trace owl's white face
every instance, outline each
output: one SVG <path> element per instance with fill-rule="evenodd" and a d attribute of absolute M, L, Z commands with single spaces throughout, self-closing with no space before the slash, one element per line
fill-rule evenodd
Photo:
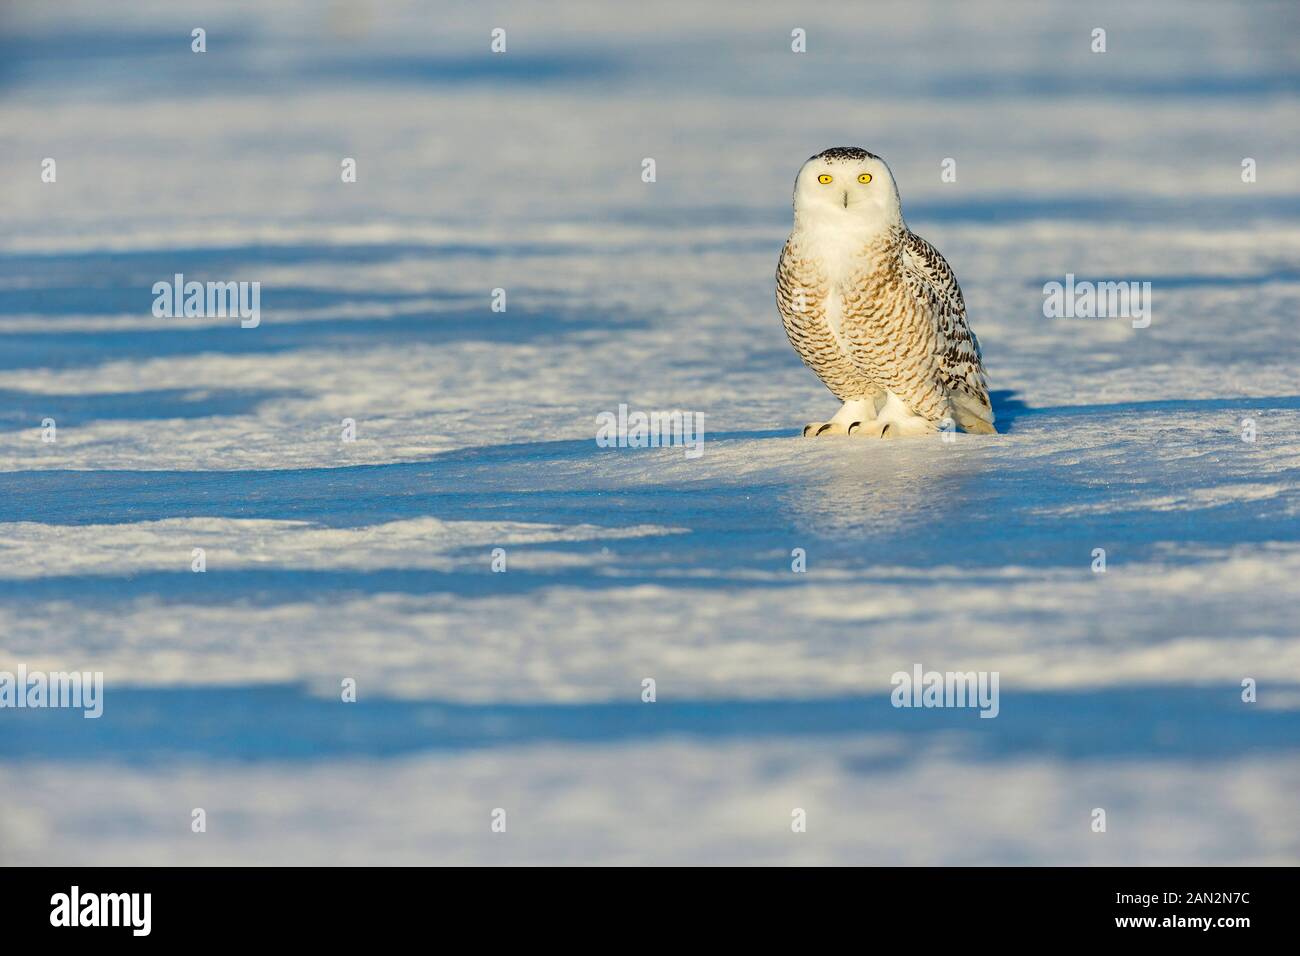
<path fill-rule="evenodd" d="M 900 201 L 891 171 L 883 160 L 864 150 L 851 147 L 840 147 L 827 150 L 809 159 L 799 171 L 793 196 L 796 225 L 836 228 L 840 226 L 857 231 L 882 231 L 902 222 Z"/>

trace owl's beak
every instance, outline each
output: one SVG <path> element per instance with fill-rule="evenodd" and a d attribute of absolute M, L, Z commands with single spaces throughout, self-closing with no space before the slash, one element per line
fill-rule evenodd
<path fill-rule="evenodd" d="M 846 189 L 843 193 L 843 205 L 847 210 L 848 200 L 848 193 Z"/>

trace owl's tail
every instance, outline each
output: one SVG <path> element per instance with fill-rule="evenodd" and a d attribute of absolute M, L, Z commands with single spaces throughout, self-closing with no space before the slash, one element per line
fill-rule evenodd
<path fill-rule="evenodd" d="M 987 398 L 978 398 L 961 392 L 957 392 L 951 396 L 953 416 L 957 423 L 966 433 L 981 434 L 996 434 L 997 430 L 994 426 L 995 416 Z"/>
<path fill-rule="evenodd" d="M 991 422 L 987 422 L 981 419 L 973 418 L 967 419 L 958 418 L 958 422 L 966 432 L 977 434 L 996 434 L 997 430 Z"/>

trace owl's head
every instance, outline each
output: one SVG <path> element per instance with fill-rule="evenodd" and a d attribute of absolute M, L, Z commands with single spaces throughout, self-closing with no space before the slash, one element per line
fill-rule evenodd
<path fill-rule="evenodd" d="M 794 189 L 794 210 L 796 223 L 808 225 L 856 227 L 864 231 L 883 231 L 902 222 L 900 199 L 892 173 L 883 159 L 860 147 L 833 147 L 813 156 L 800 169 Z"/>

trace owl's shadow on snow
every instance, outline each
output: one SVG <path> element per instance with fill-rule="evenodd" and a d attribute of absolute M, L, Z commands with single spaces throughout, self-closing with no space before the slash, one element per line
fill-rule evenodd
<path fill-rule="evenodd" d="M 990 400 L 994 412 L 996 427 L 999 433 L 1007 433 L 1013 430 L 1015 421 L 1018 416 L 1029 408 L 1026 403 L 1017 397 L 1019 393 L 1014 390 L 996 390 L 990 392 Z"/>
<path fill-rule="evenodd" d="M 1155 415 L 1272 410 L 1300 410 L 1300 395 L 1251 397 L 1159 399 L 1098 404 L 1061 405 L 1038 407 L 1031 407 L 1017 397 L 1018 393 L 1011 389 L 990 392 L 998 430 L 1001 434 L 1013 431 L 1019 418 L 1042 417 L 1096 417 L 1110 415 Z"/>

